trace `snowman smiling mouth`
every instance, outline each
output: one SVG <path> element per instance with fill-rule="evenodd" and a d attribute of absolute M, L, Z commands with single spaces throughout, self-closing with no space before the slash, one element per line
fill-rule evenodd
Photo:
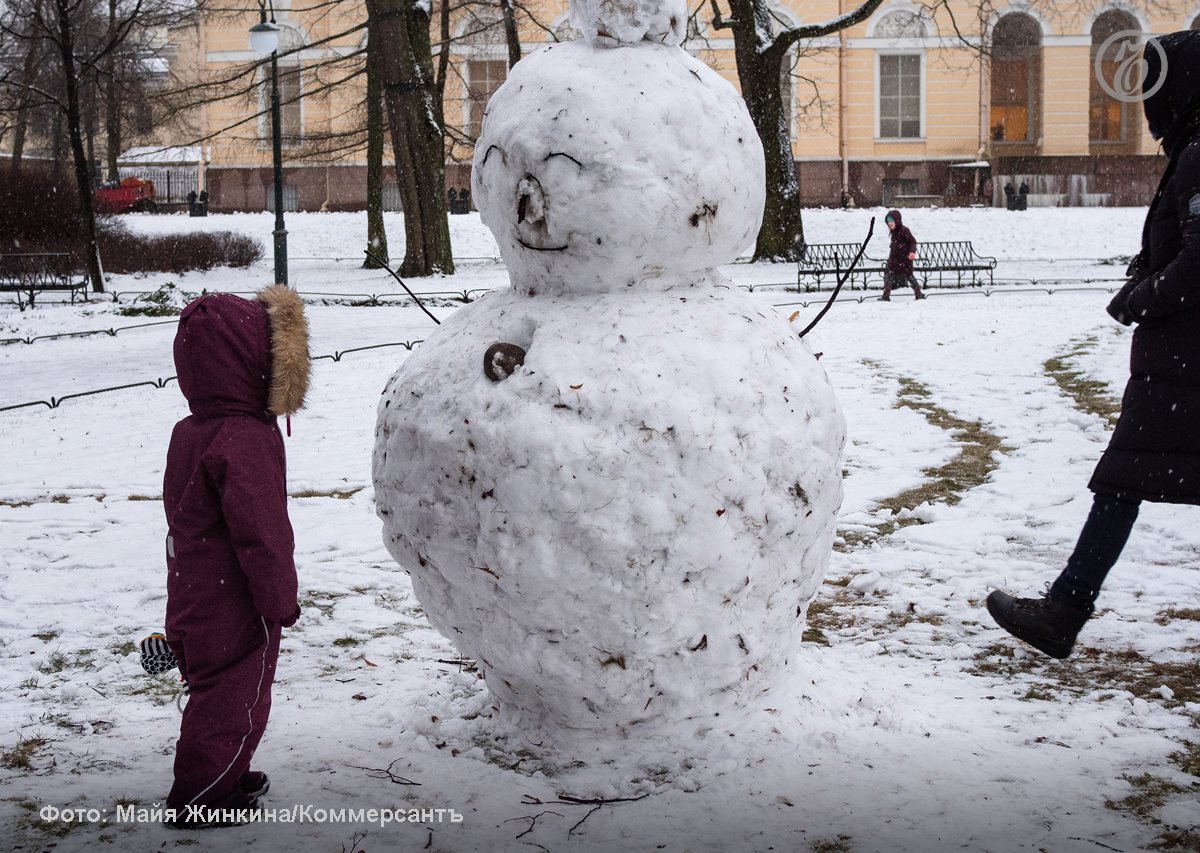
<path fill-rule="evenodd" d="M 546 200 L 544 191 L 539 181 L 531 174 L 527 173 L 518 183 L 516 204 L 517 222 L 517 241 L 525 248 L 535 251 L 567 251 L 568 245 L 549 245 L 549 234 L 546 219 Z"/>

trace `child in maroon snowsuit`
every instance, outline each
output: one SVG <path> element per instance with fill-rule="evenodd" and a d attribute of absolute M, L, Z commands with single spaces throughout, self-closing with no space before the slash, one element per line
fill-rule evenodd
<path fill-rule="evenodd" d="M 285 451 L 276 419 L 301 407 L 309 378 L 307 328 L 301 298 L 287 286 L 272 286 L 250 301 L 230 294 L 206 295 L 190 303 L 181 315 L 173 349 L 179 384 L 193 414 L 176 424 L 168 453 L 164 486 L 164 505 L 168 524 L 166 637 L 189 691 L 174 762 L 174 783 L 167 802 L 182 818 L 188 806 L 203 805 L 214 809 L 247 808 L 266 790 L 266 775 L 248 769 L 267 722 L 282 627 L 292 626 L 299 616 L 293 533 L 286 508 Z"/>
<path fill-rule="evenodd" d="M 916 256 L 917 242 L 911 231 L 903 225 L 901 213 L 897 210 L 891 210 L 886 214 L 885 221 L 891 233 L 890 253 L 885 267 L 883 301 L 890 301 L 890 294 L 893 288 L 908 285 L 913 288 L 916 299 L 923 299 L 924 295 L 917 281 L 913 275 L 913 263 Z"/>

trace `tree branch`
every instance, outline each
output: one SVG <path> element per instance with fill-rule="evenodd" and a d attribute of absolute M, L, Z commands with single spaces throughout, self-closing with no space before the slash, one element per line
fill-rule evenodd
<path fill-rule="evenodd" d="M 716 0 L 710 0 L 713 14 L 712 21 L 713 28 L 718 30 L 727 29 L 732 29 L 736 22 L 732 19 L 727 19 L 723 17 Z"/>
<path fill-rule="evenodd" d="M 816 38 L 846 29 L 868 19 L 881 4 L 883 0 L 868 0 L 854 10 L 824 23 L 797 27 L 785 31 L 779 34 L 766 50 L 783 54 L 800 40 Z"/>

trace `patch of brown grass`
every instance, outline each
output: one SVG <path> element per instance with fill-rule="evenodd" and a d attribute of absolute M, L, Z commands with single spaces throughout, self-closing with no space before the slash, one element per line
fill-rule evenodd
<path fill-rule="evenodd" d="M 347 500 L 363 490 L 366 487 L 356 487 L 356 488 L 337 490 L 339 489 L 325 490 L 308 489 L 295 492 L 289 493 L 289 497 L 296 498 L 312 498 L 319 497 L 332 498 L 342 500 Z"/>
<path fill-rule="evenodd" d="M 969 674 L 1008 679 L 1021 675 L 1034 675 L 1043 680 L 1042 684 L 1077 695 L 1098 691 L 1128 692 L 1137 697 L 1152 698 L 1169 707 L 1181 707 L 1188 702 L 1200 702 L 1200 645 L 1181 649 L 1181 659 L 1172 661 L 1155 661 L 1130 648 L 1115 650 L 1080 646 L 1068 662 L 1060 662 L 1033 652 L 1021 659 L 1011 656 L 1011 641 L 989 645 L 976 655 L 974 664 L 966 670 Z M 1171 700 L 1160 700 L 1155 692 L 1162 686 L 1166 686 L 1175 694 Z"/>
<path fill-rule="evenodd" d="M 1079 341 L 1067 351 L 1044 362 L 1043 370 L 1072 401 L 1075 407 L 1081 411 L 1104 419 L 1110 429 L 1114 427 L 1120 414 L 1121 402 L 1113 398 L 1106 383 L 1088 377 L 1083 372 L 1073 367 L 1073 360 L 1090 352 L 1099 341 L 1094 335 Z"/>
<path fill-rule="evenodd" d="M 32 769 L 32 760 L 36 754 L 49 744 L 49 740 L 42 737 L 21 738 L 19 735 L 17 743 L 12 749 L 0 753 L 0 766 L 7 769 L 27 771 Z"/>
<path fill-rule="evenodd" d="M 904 509 L 912 510 L 924 503 L 956 505 L 968 491 L 984 483 L 998 465 L 994 455 L 1005 450 L 1003 439 L 988 429 L 982 422 L 964 420 L 932 402 L 932 393 L 927 386 L 909 377 L 898 376 L 900 388 L 894 408 L 908 408 L 919 413 L 932 425 L 950 434 L 960 446 L 957 455 L 943 465 L 923 470 L 924 481 L 919 485 L 880 501 L 874 511 L 891 510 L 893 517 L 878 524 L 877 532 L 859 530 L 845 531 L 840 534 L 845 543 L 834 547 L 840 551 L 849 551 L 908 526 L 924 523 L 915 517 L 895 518 Z M 864 364 L 881 372 L 884 366 L 868 359 Z"/>
<path fill-rule="evenodd" d="M 1200 608 L 1177 608 L 1171 607 L 1160 613 L 1155 620 L 1157 624 L 1166 625 L 1175 620 L 1196 621 L 1200 621 Z"/>

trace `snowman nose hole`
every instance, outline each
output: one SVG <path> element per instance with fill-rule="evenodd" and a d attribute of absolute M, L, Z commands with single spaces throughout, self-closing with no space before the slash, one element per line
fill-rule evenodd
<path fill-rule="evenodd" d="M 527 173 L 517 186 L 517 220 L 518 224 L 528 223 L 532 224 L 542 222 L 545 217 L 545 195 L 540 183 L 533 175 Z"/>

